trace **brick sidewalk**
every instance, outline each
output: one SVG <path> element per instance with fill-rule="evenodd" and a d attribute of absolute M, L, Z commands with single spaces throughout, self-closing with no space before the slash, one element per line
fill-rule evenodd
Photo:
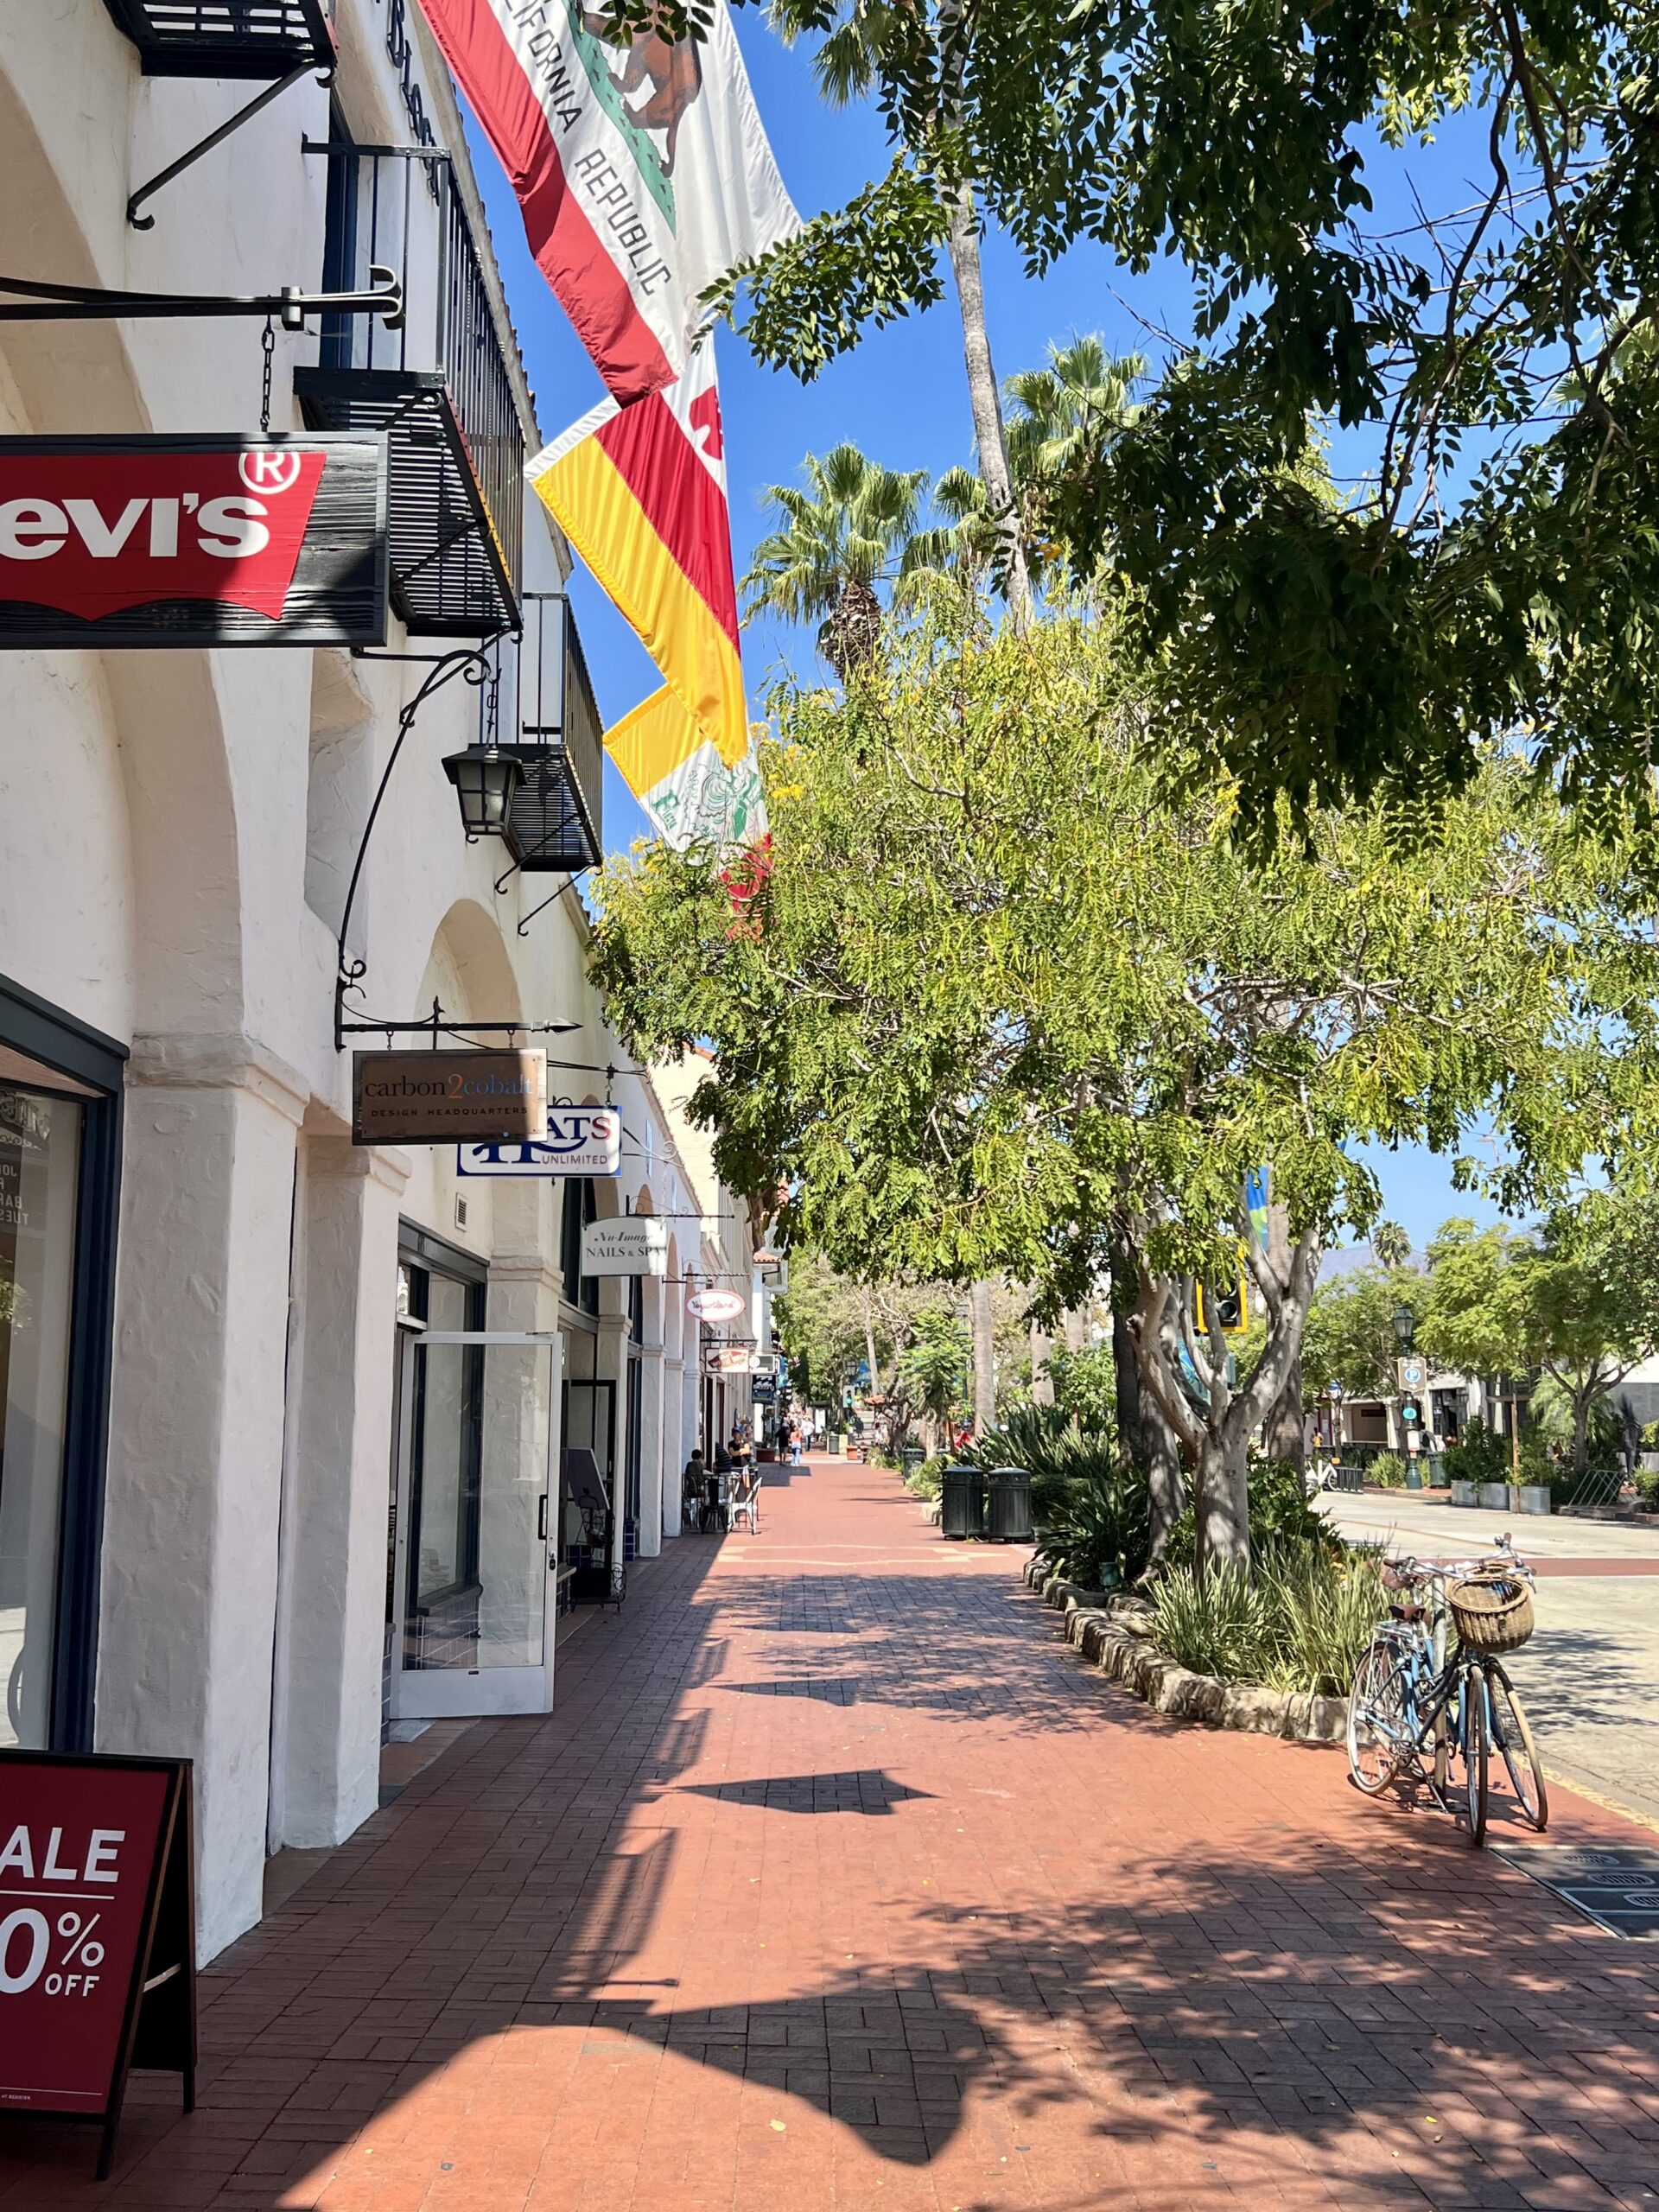
<path fill-rule="evenodd" d="M 136 2084 L 115 2179 L 92 2185 L 89 2133 L 9 2125 L 0 2137 L 0 2206 L 309 2212 L 1059 2212 L 1216 2207 L 1659 2207 L 1659 1951 L 1601 1935 L 1515 1872 L 1471 1853 L 1447 1821 L 1357 1800 L 1339 1754 L 1187 1729 L 1157 1718 L 1083 1668 L 1016 1576 L 1016 1554 L 944 1544 L 887 1473 L 822 1460 L 769 1486 L 761 1536 L 675 1541 L 620 1616 L 593 1618 L 560 1654 L 556 1715 L 476 1726 L 204 1977 L 202 2105 L 181 2121 L 172 2086 Z M 1554 1822 L 1562 1839 L 1638 1833 L 1568 1797 Z"/>

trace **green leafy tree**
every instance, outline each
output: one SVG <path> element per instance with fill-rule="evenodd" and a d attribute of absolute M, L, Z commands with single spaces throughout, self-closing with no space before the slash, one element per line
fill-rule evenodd
<path fill-rule="evenodd" d="M 1134 612 L 1162 677 L 1154 712 L 1230 770 L 1243 816 L 1264 838 L 1331 802 L 1383 791 L 1417 804 L 1478 778 L 1485 743 L 1524 725 L 1539 757 L 1595 812 L 1650 818 L 1659 688 L 1659 18 L 1636 0 L 1389 9 L 1356 0 L 1309 7 L 1193 10 L 1185 0 L 1124 0 L 1036 10 L 1014 0 L 783 0 L 785 33 L 819 37 L 819 79 L 831 99 L 872 98 L 893 147 L 887 173 L 730 282 L 756 355 L 810 377 L 863 334 L 942 296 L 941 248 L 974 245 L 982 209 L 1041 271 L 1081 238 L 1105 245 L 1129 283 L 1172 262 L 1187 274 L 1191 305 L 1127 434 L 1084 454 L 1058 478 L 1051 531 L 1087 576 L 1105 556 L 1138 587 Z M 1359 480 L 1338 498 L 1319 461 L 1325 422 L 1363 441 Z M 1410 189 L 1419 219 L 1382 226 L 1373 207 Z M 684 17 L 673 0 L 617 0 L 623 16 Z M 1419 149 L 1440 136 L 1456 155 L 1430 168 Z M 996 514 L 1013 492 L 986 476 Z"/>
<path fill-rule="evenodd" d="M 963 1403 L 968 1382 L 969 1351 L 968 1332 L 956 1315 L 945 1308 L 934 1308 L 918 1318 L 915 1336 L 899 1357 L 899 1370 L 915 1403 L 933 1425 L 935 1449 L 944 1449 L 953 1417 Z"/>
<path fill-rule="evenodd" d="M 1540 1236 L 1526 1238 L 1497 1227 L 1479 1232 L 1465 1219 L 1447 1222 L 1432 1245 L 1425 1344 L 1442 1363 L 1475 1374 L 1516 1376 L 1538 1371 L 1552 1379 L 1569 1412 L 1573 1467 L 1586 1467 L 1593 1415 L 1659 1337 L 1659 1312 L 1639 1267 L 1622 1264 L 1652 1242 L 1651 1211 L 1644 1201 L 1605 1200 L 1599 1205 L 1554 1210 Z"/>
<path fill-rule="evenodd" d="M 1321 1285 L 1311 1301 L 1303 1344 L 1302 1386 L 1309 1407 L 1326 1401 L 1330 1383 L 1338 1383 L 1345 1398 L 1389 1398 L 1397 1395 L 1397 1363 L 1402 1348 L 1393 1316 L 1404 1305 L 1419 1322 L 1427 1308 L 1427 1283 L 1417 1271 L 1400 1267 L 1359 1269 Z"/>
<path fill-rule="evenodd" d="M 1321 815 L 1306 845 L 1253 859 L 1232 841 L 1230 799 L 1201 783 L 1172 804 L 1170 758 L 1145 741 L 1138 677 L 1108 606 L 1096 621 L 1048 620 L 1025 636 L 988 632 L 976 606 L 909 627 L 849 696 L 785 689 L 772 702 L 784 742 L 765 751 L 772 864 L 741 931 L 709 856 L 649 847 L 605 872 L 592 967 L 629 1042 L 652 1054 L 712 1043 L 716 1061 L 694 1099 L 723 1177 L 741 1192 L 790 1186 L 785 1228 L 847 1267 L 963 1282 L 997 1273 L 1033 1286 L 1051 1318 L 1090 1296 L 1116 1246 L 1134 1257 L 1120 1300 L 1139 1377 L 1195 1467 L 1202 1552 L 1239 1556 L 1248 1546 L 1248 1440 L 1291 1378 L 1322 1248 L 1342 1226 L 1368 1231 L 1380 1197 L 1354 1140 L 1456 1148 L 1464 1128 L 1491 1125 L 1500 1147 L 1483 1175 L 1501 1204 L 1533 1205 L 1564 1188 L 1586 1153 L 1615 1157 L 1646 1102 L 1655 1033 L 1650 906 L 1624 846 L 1586 842 L 1516 763 L 1491 757 L 1431 851 L 1402 843 L 1383 810 Z M 1233 1377 L 1224 1340 L 1194 1330 L 1185 1281 L 1224 1278 L 1243 1250 L 1266 1326 L 1260 1357 Z M 1246 1175 L 1268 1160 L 1285 1229 L 1263 1252 L 1245 1211 Z"/>

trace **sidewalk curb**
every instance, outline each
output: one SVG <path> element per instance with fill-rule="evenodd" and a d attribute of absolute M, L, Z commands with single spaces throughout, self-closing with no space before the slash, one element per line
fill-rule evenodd
<path fill-rule="evenodd" d="M 1190 1671 L 1159 1653 L 1142 1625 L 1147 1617 L 1145 1601 L 1127 1593 L 1090 1592 L 1048 1573 L 1033 1560 L 1025 1568 L 1025 1580 L 1050 1606 L 1065 1613 L 1065 1639 L 1106 1675 L 1166 1716 L 1306 1743 L 1338 1744 L 1345 1738 L 1348 1703 L 1341 1698 L 1230 1683 Z"/>

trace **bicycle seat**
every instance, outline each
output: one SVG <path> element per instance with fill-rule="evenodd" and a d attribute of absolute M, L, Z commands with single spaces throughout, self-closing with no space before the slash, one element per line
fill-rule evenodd
<path fill-rule="evenodd" d="M 1389 1609 L 1391 1618 L 1402 1622 L 1415 1624 L 1427 1618 L 1427 1608 L 1421 1604 L 1408 1602 L 1391 1603 Z"/>

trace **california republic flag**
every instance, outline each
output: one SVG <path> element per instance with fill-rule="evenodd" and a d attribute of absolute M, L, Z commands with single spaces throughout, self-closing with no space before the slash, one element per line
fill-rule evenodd
<path fill-rule="evenodd" d="M 725 0 L 715 0 L 707 39 L 670 43 L 652 32 L 616 44 L 606 16 L 574 0 L 421 0 L 426 16 L 453 71 L 515 188 L 533 254 L 613 396 L 626 401 L 657 389 L 679 376 L 702 317 L 701 295 L 739 262 L 762 252 L 801 227 L 766 139 Z"/>

